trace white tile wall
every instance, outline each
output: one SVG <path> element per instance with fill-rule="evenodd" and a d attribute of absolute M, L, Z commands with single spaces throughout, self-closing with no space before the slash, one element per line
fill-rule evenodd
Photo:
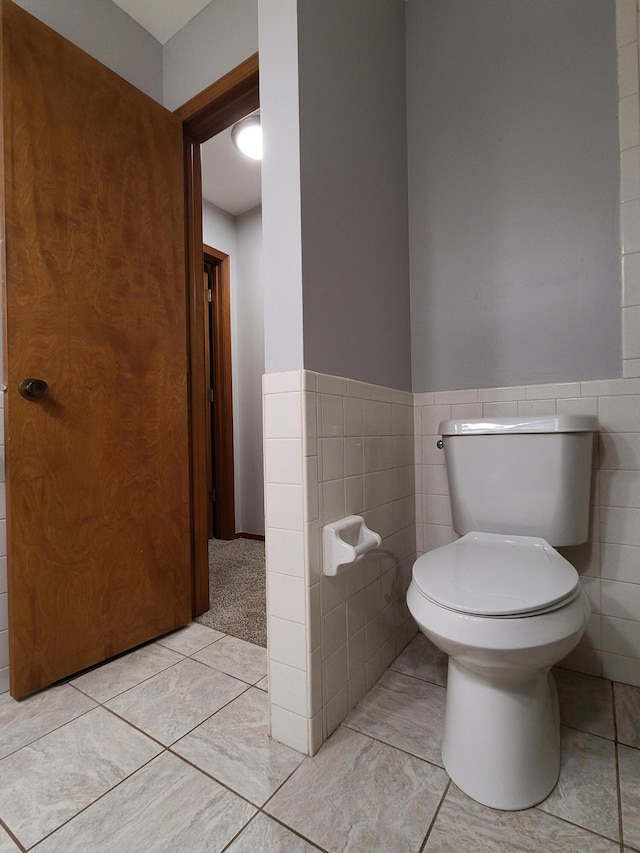
<path fill-rule="evenodd" d="M 405 596 L 415 555 L 415 491 L 413 395 L 357 381 L 304 372 L 264 376 L 267 571 L 271 720 L 272 736 L 296 748 L 314 753 L 407 643 L 416 631 L 406 607 Z M 322 575 L 321 527 L 348 514 L 362 514 L 367 524 L 383 536 L 382 548 L 343 574 L 333 578 Z"/>
<path fill-rule="evenodd" d="M 616 21 L 618 56 L 620 166 L 620 220 L 623 281 L 622 306 L 622 333 L 623 377 L 640 377 L 640 122 L 639 117 L 638 16 L 640 8 L 636 0 L 616 0 Z"/>
<path fill-rule="evenodd" d="M 565 660 L 564 666 L 640 686 L 640 381 L 636 378 L 554 385 L 461 391 L 454 399 L 481 400 L 482 417 L 496 416 L 496 407 L 516 403 L 520 414 L 533 403 L 537 414 L 576 412 L 597 414 L 600 425 L 594 471 L 590 538 L 586 545 L 562 550 L 579 571 L 592 606 L 592 615 L 589 627 L 577 650 Z M 421 395 L 416 395 L 416 485 L 417 550 L 421 553 L 448 543 L 455 537 L 447 511 L 448 495 L 443 453 L 436 448 L 438 423 L 452 416 L 457 404 L 444 405 L 436 402 L 444 398 L 436 393 L 433 405 L 420 405 Z"/>

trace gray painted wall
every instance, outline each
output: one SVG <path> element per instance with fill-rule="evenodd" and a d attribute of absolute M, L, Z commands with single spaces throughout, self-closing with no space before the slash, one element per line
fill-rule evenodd
<path fill-rule="evenodd" d="M 402 389 L 411 388 L 407 206 L 404 0 L 298 0 L 298 12 L 304 344 L 304 365 L 307 369 Z"/>
<path fill-rule="evenodd" d="M 620 275 L 619 270 L 617 92 L 614 0 L 481 0 L 409 0 L 407 7 L 407 76 L 413 391 L 422 391 L 620 377 Z"/>
<path fill-rule="evenodd" d="M 264 488 L 262 420 L 262 376 L 264 372 L 264 305 L 262 263 L 262 221 L 261 208 L 257 208 L 236 217 L 237 253 L 237 310 L 235 326 L 238 350 L 238 368 L 234 381 L 238 396 L 239 422 L 239 437 L 236 452 L 239 467 L 237 485 L 240 492 L 240 520 L 238 531 L 264 535 Z"/>
<path fill-rule="evenodd" d="M 264 515 L 262 451 L 262 402 L 261 383 L 264 370 L 264 357 L 261 211 L 259 207 L 237 218 L 205 200 L 203 207 L 203 243 L 230 255 L 232 347 L 232 374 L 234 441 L 235 512 L 237 532 L 264 534 Z"/>
<path fill-rule="evenodd" d="M 257 0 L 216 0 L 207 6 L 162 47 L 164 104 L 169 110 L 174 110 L 220 78 L 258 50 L 258 31 Z"/>
<path fill-rule="evenodd" d="M 16 3 L 158 102 L 162 103 L 162 47 L 159 42 L 110 0 L 93 0 L 89 3 L 84 0 L 15 0 Z"/>

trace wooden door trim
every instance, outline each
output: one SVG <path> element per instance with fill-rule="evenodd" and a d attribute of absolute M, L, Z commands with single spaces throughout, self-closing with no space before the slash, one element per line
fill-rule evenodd
<path fill-rule="evenodd" d="M 215 451 L 216 469 L 215 487 L 216 491 L 216 530 L 218 539 L 234 539 L 236 534 L 235 521 L 234 461 L 233 425 L 231 309 L 230 257 L 210 246 L 203 245 L 204 260 L 218 261 L 214 276 L 213 313 L 213 343 L 214 353 L 213 366 L 214 422 L 211 426 Z"/>
<path fill-rule="evenodd" d="M 204 142 L 258 108 L 258 75 L 259 71 L 258 54 L 256 53 L 207 88 L 174 111 L 183 121 L 191 137 L 198 142 Z"/>
<path fill-rule="evenodd" d="M 206 408 L 208 404 L 208 392 L 205 367 L 205 297 L 202 275 L 203 251 L 202 220 L 202 183 L 200 153 L 200 144 L 259 107 L 258 72 L 258 54 L 257 53 L 175 111 L 183 121 L 186 200 L 186 233 L 187 298 L 189 310 L 189 395 L 191 446 L 190 468 L 191 472 L 193 556 L 193 616 L 199 615 L 209 609 L 209 575 L 207 542 L 208 506 L 206 463 Z"/>

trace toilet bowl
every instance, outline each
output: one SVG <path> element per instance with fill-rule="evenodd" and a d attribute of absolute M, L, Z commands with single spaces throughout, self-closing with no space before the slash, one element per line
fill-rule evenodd
<path fill-rule="evenodd" d="M 591 609 L 574 568 L 541 538 L 471 532 L 452 544 L 434 550 L 417 559 L 407 597 L 408 606 L 421 631 L 449 657 L 449 666 L 442 757 L 445 768 L 459 788 L 482 804 L 505 810 L 523 809 L 543 801 L 556 784 L 560 766 L 559 718 L 557 694 L 550 669 L 577 645 L 585 629 Z"/>

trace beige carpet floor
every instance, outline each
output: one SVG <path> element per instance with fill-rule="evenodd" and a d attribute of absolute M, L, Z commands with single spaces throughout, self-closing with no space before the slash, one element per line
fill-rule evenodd
<path fill-rule="evenodd" d="M 240 639 L 266 647 L 266 578 L 264 542 L 240 538 L 233 540 L 209 540 L 210 609 L 195 620 L 200 623 Z"/>

